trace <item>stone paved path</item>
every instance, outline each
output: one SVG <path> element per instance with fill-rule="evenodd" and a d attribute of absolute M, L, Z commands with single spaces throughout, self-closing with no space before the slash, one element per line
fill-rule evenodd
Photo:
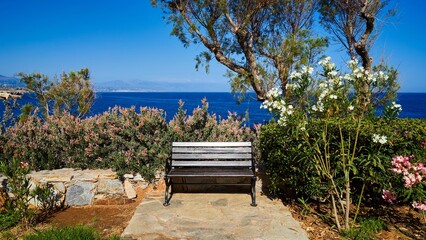
<path fill-rule="evenodd" d="M 307 234 L 300 225 L 291 215 L 290 211 L 279 200 L 271 200 L 257 193 L 257 207 L 251 207 L 249 204 L 251 200 L 249 194 L 230 194 L 176 193 L 171 200 L 171 206 L 163 207 L 163 195 L 158 192 L 145 198 L 137 208 L 127 227 L 122 234 L 123 239 L 159 240 L 164 239 L 189 239 L 193 240 L 202 239 L 212 239 L 217 240 L 228 239 L 232 240 L 245 239 L 263 239 L 267 240 L 282 239 L 308 239 Z"/>

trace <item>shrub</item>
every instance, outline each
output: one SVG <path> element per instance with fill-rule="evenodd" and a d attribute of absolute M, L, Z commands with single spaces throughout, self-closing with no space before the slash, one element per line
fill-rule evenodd
<path fill-rule="evenodd" d="M 77 240 L 75 239 L 82 240 L 100 240 L 101 238 L 98 232 L 93 228 L 86 226 L 80 225 L 75 226 L 59 228 L 51 228 L 47 229 L 31 234 L 24 236 L 24 240 L 47 240 L 45 239 L 54 240 Z"/>
<path fill-rule="evenodd" d="M 151 108 L 141 108 L 138 114 L 134 108 L 126 108 L 116 107 L 103 114 L 85 120 L 86 130 L 84 137 L 87 144 L 84 150 L 86 156 L 94 162 L 87 167 L 96 168 L 113 168 L 121 173 L 130 172 L 139 172 L 149 179 L 153 179 L 156 170 L 162 167 L 167 155 L 167 150 L 166 146 L 169 141 L 167 135 L 167 125 L 165 120 L 164 111 Z"/>
<path fill-rule="evenodd" d="M 426 121 L 417 119 L 397 119 L 387 120 L 380 118 L 373 118 L 364 121 L 360 131 L 358 143 L 361 147 L 356 152 L 357 159 L 354 163 L 357 170 L 354 180 L 352 190 L 357 200 L 364 184 L 366 199 L 373 202 L 381 199 L 383 189 L 387 189 L 391 186 L 400 185 L 399 181 L 388 169 L 392 168 L 391 159 L 393 155 L 413 155 L 417 157 L 412 161 L 419 161 L 426 158 L 425 150 L 420 143 L 426 138 Z M 274 123 L 263 126 L 260 136 L 261 163 L 264 165 L 266 173 L 271 177 L 273 190 L 281 184 L 297 197 L 305 197 L 320 196 L 323 186 L 317 176 L 315 168 L 312 163 L 312 151 L 306 143 L 297 137 L 297 129 L 282 127 Z M 330 123 L 328 130 L 330 136 L 336 136 L 330 140 L 330 152 L 337 152 L 338 128 Z M 321 130 L 313 119 L 305 128 L 309 135 L 314 138 L 319 136 Z M 383 145 L 373 141 L 373 134 L 386 137 L 388 142 Z M 347 136 L 351 130 L 354 136 L 355 127 L 353 123 L 347 121 L 344 126 Z"/>
<path fill-rule="evenodd" d="M 0 216 L 0 230 L 6 229 L 15 225 L 19 222 L 21 222 L 26 226 L 32 224 L 35 218 L 35 211 L 29 208 L 29 201 L 31 200 L 30 179 L 26 176 L 30 170 L 28 163 L 24 162 L 19 162 L 15 159 L 9 163 L 0 162 L 0 173 L 7 177 L 7 192 L 12 195 L 5 203 L 5 209 Z"/>
<path fill-rule="evenodd" d="M 302 140 L 295 137 L 294 128 L 283 128 L 275 123 L 271 123 L 262 127 L 259 138 L 260 144 L 259 148 L 262 157 L 260 163 L 269 177 L 271 181 L 270 191 L 276 194 L 280 187 L 288 194 L 287 197 L 301 197 L 320 196 L 321 192 L 320 181 L 316 174 L 315 169 L 310 159 L 312 154 L 310 150 Z"/>
<path fill-rule="evenodd" d="M 246 141 L 255 140 L 256 137 L 254 132 L 247 126 L 243 125 L 244 119 L 240 118 L 234 113 L 229 113 L 227 119 L 217 119 L 216 114 L 211 114 L 207 111 L 209 106 L 206 99 L 202 99 L 202 107 L 198 107 L 193 110 L 192 115 L 187 116 L 187 111 L 183 109 L 185 103 L 180 100 L 178 112 L 170 122 L 169 125 L 172 137 L 174 141 Z"/>
<path fill-rule="evenodd" d="M 157 170 L 162 169 L 165 160 L 169 155 L 171 140 L 180 141 L 248 141 L 253 139 L 256 145 L 256 132 L 241 124 L 244 120 L 231 113 L 227 119 L 217 119 L 215 114 L 208 113 L 208 103 L 203 99 L 203 106 L 193 110 L 192 115 L 187 115 L 182 101 L 178 112 L 170 124 L 166 123 L 164 110 L 152 108 L 141 108 L 137 112 L 135 107 L 129 108 L 115 107 L 102 114 L 84 119 L 79 118 L 67 113 L 49 116 L 44 120 L 35 115 L 29 117 L 25 120 L 7 129 L 6 133 L 0 136 L 0 141 L 4 141 L 3 150 L 5 160 L 15 158 L 19 161 L 28 161 L 34 170 L 63 168 L 64 167 L 79 168 L 112 168 L 120 174 L 129 172 L 140 173 L 148 180 L 153 180 Z"/>

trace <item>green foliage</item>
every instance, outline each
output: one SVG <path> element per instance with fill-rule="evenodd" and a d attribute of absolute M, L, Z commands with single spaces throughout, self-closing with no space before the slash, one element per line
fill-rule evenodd
<path fill-rule="evenodd" d="M 373 72 L 363 67 L 358 67 L 357 60 L 352 60 L 347 63 L 350 72 L 342 75 L 328 56 L 318 62 L 322 69 L 314 78 L 312 74 L 314 69 L 309 66 L 302 66 L 300 70 L 292 72 L 290 76 L 291 81 L 287 85 L 288 91 L 293 94 L 283 96 L 281 91 L 275 88 L 270 90 L 267 94 L 269 100 L 264 102 L 261 107 L 269 110 L 277 116 L 279 125 L 291 131 L 290 138 L 303 141 L 298 146 L 306 152 L 304 157 L 298 159 L 307 159 L 307 166 L 313 166 L 312 170 L 319 180 L 318 186 L 322 186 L 324 194 L 330 197 L 334 220 L 338 229 L 349 229 L 351 204 L 354 195 L 358 197 L 358 201 L 355 219 L 361 203 L 365 189 L 371 190 L 373 186 L 383 179 L 380 174 L 386 170 L 381 149 L 385 144 L 389 144 L 387 134 L 380 135 L 376 132 L 366 131 L 369 119 L 373 119 L 373 104 L 370 99 L 373 94 L 373 90 L 390 79 L 383 71 Z M 394 102 L 394 107 L 399 106 Z"/>
<path fill-rule="evenodd" d="M 115 107 L 102 114 L 83 119 L 79 118 L 67 113 L 47 117 L 45 121 L 35 116 L 31 116 L 24 122 L 20 122 L 7 130 L 3 137 L 3 152 L 6 160 L 14 157 L 20 161 L 28 161 L 37 170 L 67 167 L 80 168 L 112 168 L 120 174 L 129 173 L 141 173 L 147 180 L 153 180 L 157 171 L 162 169 L 166 160 L 169 156 L 171 138 L 177 141 L 249 141 L 253 139 L 256 145 L 256 134 L 248 127 L 242 125 L 243 119 L 239 118 L 234 114 L 230 114 L 227 119 L 217 119 L 215 114 L 208 113 L 208 103 L 203 100 L 203 107 L 194 109 L 192 115 L 187 115 L 182 102 L 177 114 L 168 125 L 165 119 L 165 113 L 161 110 L 149 108 L 140 108 L 138 112 L 134 107 L 130 108 Z"/>
<path fill-rule="evenodd" d="M 187 115 L 186 110 L 184 110 L 184 103 L 180 100 L 178 112 L 170 122 L 169 125 L 172 138 L 175 141 L 246 141 L 255 140 L 255 136 L 249 127 L 243 126 L 241 125 L 244 120 L 231 113 L 230 112 L 227 119 L 217 119 L 216 115 L 208 113 L 208 103 L 206 99 L 202 99 L 202 107 L 195 108 L 190 116 Z"/>
<path fill-rule="evenodd" d="M 61 194 L 55 191 L 52 185 L 48 183 L 47 185 L 36 185 L 32 191 L 30 195 L 34 200 L 37 205 L 37 207 L 39 211 L 37 218 L 38 221 L 44 220 L 45 218 L 49 216 L 55 211 L 63 207 L 62 203 L 61 202 Z"/>
<path fill-rule="evenodd" d="M 55 79 L 55 81 L 50 81 L 48 77 L 45 75 L 37 73 L 30 74 L 20 73 L 21 80 L 26 84 L 26 88 L 35 95 L 38 101 L 38 107 L 41 107 L 43 115 L 46 118 L 53 114 L 61 114 L 66 112 L 72 115 L 81 118 L 89 112 L 95 98 L 95 94 L 92 88 L 90 79 L 89 70 L 86 68 L 77 72 L 63 73 L 60 77 L 60 79 Z M 22 111 L 21 119 L 23 120 L 27 119 L 29 115 L 34 108 L 32 105 L 27 105 Z"/>
<path fill-rule="evenodd" d="M 4 106 L 4 110 L 2 116 L 1 115 L 0 128 L 0 135 L 5 131 L 7 127 L 13 125 L 15 122 L 15 118 L 13 112 L 14 109 L 18 107 L 18 104 L 16 100 L 17 99 L 9 100 L 2 99 L 2 102 Z"/>
<path fill-rule="evenodd" d="M 271 123 L 262 127 L 259 139 L 260 143 L 259 148 L 262 157 L 260 163 L 271 180 L 271 191 L 276 194 L 280 189 L 286 192 L 288 197 L 301 197 L 322 196 L 321 182 L 316 174 L 314 166 L 311 160 L 313 153 L 303 141 L 302 139 L 297 139 L 293 128 L 283 128 L 275 123 Z"/>
<path fill-rule="evenodd" d="M 395 119 L 389 120 L 382 118 L 372 118 L 364 121 L 359 133 L 358 143 L 360 147 L 356 152 L 356 158 L 354 162 L 354 169 L 358 169 L 353 174 L 354 179 L 351 190 L 355 199 L 359 199 L 363 184 L 365 184 L 365 199 L 372 202 L 381 202 L 382 189 L 387 189 L 391 186 L 402 186 L 401 181 L 390 172 L 392 156 L 399 155 L 415 155 L 414 161 L 420 161 L 426 158 L 426 152 L 420 143 L 426 139 L 426 121 L 419 119 Z M 271 176 L 273 190 L 277 190 L 277 186 L 282 186 L 296 196 L 306 198 L 313 197 L 326 197 L 320 194 L 325 194 L 323 184 L 318 177 L 312 164 L 313 152 L 303 140 L 297 137 L 299 132 L 292 128 L 284 128 L 276 124 L 269 124 L 262 127 L 260 138 L 261 163 L 265 169 L 266 173 Z M 339 131 L 337 125 L 330 123 L 328 127 L 329 143 L 329 149 L 332 158 L 337 158 L 339 149 Z M 318 138 L 321 134 L 322 129 L 318 122 L 312 121 L 306 125 L 306 130 L 311 139 Z M 354 135 L 356 130 L 353 121 L 343 122 L 342 128 L 345 129 L 344 135 Z M 372 141 L 373 134 L 385 135 L 389 141 L 384 145 Z M 344 175 L 336 175 L 336 179 L 342 178 Z M 334 165 L 338 160 L 331 160 Z M 341 179 L 336 181 L 341 183 Z"/>
<path fill-rule="evenodd" d="M 12 227 L 13 227 L 20 222 L 21 218 L 19 212 L 17 212 L 9 210 L 10 211 L 1 212 L 0 217 L 0 231 L 6 230 Z"/>
<path fill-rule="evenodd" d="M 342 231 L 342 235 L 347 238 L 349 239 L 358 240 L 365 240 L 376 239 L 376 238 L 375 234 L 379 233 L 382 230 L 386 229 L 386 224 L 382 221 L 379 219 L 368 218 L 370 219 L 361 220 L 359 228 L 352 228 L 348 230 L 344 231 Z"/>
<path fill-rule="evenodd" d="M 0 173 L 7 178 L 8 188 L 8 192 L 14 196 L 5 202 L 5 213 L 0 214 L 0 229 L 6 229 L 15 225 L 19 222 L 21 222 L 26 226 L 27 226 L 33 223 L 35 219 L 35 214 L 34 210 L 29 208 L 29 201 L 31 200 L 30 179 L 25 175 L 31 172 L 27 162 L 20 162 L 14 158 L 10 163 L 0 162 Z"/>
<path fill-rule="evenodd" d="M 48 240 L 46 239 L 53 240 L 100 240 L 101 238 L 98 232 L 94 228 L 86 226 L 80 225 L 71 227 L 55 228 L 51 228 L 44 230 L 39 231 L 35 233 L 24 236 L 24 240 Z"/>
<path fill-rule="evenodd" d="M 312 63 L 316 57 L 321 53 L 327 44 L 327 39 L 314 37 L 311 31 L 315 11 L 317 7 L 317 0 L 309 0 L 248 1 L 244 0 L 228 1 L 202 1 L 198 0 L 186 1 L 151 0 L 153 7 L 160 7 L 165 14 L 168 23 L 172 25 L 171 35 L 177 37 L 186 48 L 192 43 L 197 44 L 203 44 L 207 49 L 196 56 L 196 69 L 204 65 L 208 72 L 209 62 L 214 58 L 229 69 L 228 74 L 233 93 L 244 95 L 248 90 L 253 89 L 259 100 L 266 100 L 266 91 L 275 86 L 280 86 L 284 91 L 290 72 L 301 64 Z"/>

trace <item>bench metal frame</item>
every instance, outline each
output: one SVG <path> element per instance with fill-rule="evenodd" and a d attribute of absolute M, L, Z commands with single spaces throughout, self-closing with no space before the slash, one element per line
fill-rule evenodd
<path fill-rule="evenodd" d="M 171 158 L 166 161 L 166 173 L 164 178 L 166 185 L 164 206 L 170 205 L 170 200 L 174 192 L 174 185 L 220 185 L 231 186 L 235 185 L 251 187 L 251 206 L 257 206 L 256 201 L 256 193 L 255 189 L 256 181 L 255 165 L 253 155 L 252 142 L 173 142 L 171 146 Z M 173 181 L 173 178 L 199 178 L 212 179 L 211 183 L 178 183 Z M 222 183 L 212 182 L 218 178 L 250 178 L 250 183 Z"/>

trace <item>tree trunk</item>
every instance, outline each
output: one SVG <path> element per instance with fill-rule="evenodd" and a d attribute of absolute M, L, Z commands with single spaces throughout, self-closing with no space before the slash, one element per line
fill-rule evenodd
<path fill-rule="evenodd" d="M 369 54 L 368 50 L 367 41 L 371 34 L 374 28 L 374 23 L 375 19 L 374 15 L 367 12 L 368 2 L 370 1 L 366 0 L 363 4 L 360 15 L 366 22 L 366 28 L 359 41 L 354 43 L 354 47 L 356 52 L 361 58 L 364 69 L 371 73 L 372 71 L 372 59 Z M 371 95 L 368 81 L 365 81 L 362 87 L 362 97 L 361 99 L 364 112 L 368 110 L 368 107 L 370 103 L 370 95 Z"/>

